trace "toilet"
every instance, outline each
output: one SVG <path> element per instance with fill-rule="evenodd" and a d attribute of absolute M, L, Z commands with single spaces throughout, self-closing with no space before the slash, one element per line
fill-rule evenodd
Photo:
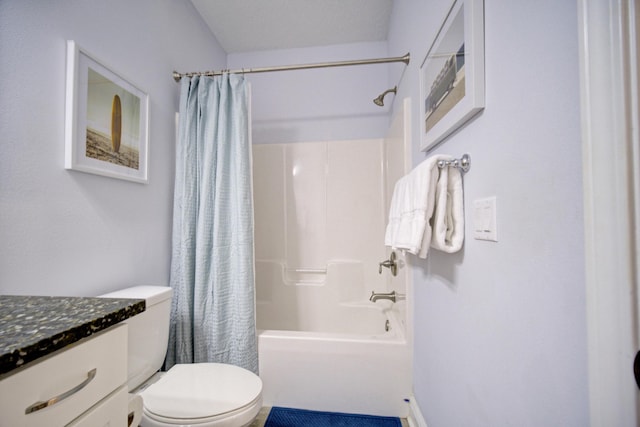
<path fill-rule="evenodd" d="M 262 404 L 262 381 L 257 375 L 245 369 L 228 364 L 212 363 L 178 364 L 164 372 L 158 372 L 163 363 L 167 350 L 172 289 L 168 287 L 152 286 L 136 286 L 100 296 L 107 298 L 125 298 L 146 299 L 146 311 L 124 321 L 128 324 L 128 371 L 127 384 L 132 401 L 136 400 L 137 406 L 130 403 L 130 407 L 137 407 L 132 426 L 151 427 L 241 427 L 250 425 L 260 411 Z"/>

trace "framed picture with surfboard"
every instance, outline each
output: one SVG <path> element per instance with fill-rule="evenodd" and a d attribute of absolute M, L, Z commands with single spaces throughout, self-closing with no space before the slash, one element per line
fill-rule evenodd
<path fill-rule="evenodd" d="M 111 70 L 72 41 L 67 41 L 66 109 L 65 132 L 65 168 L 73 170 L 143 183 L 148 183 L 148 95 L 136 86 Z"/>

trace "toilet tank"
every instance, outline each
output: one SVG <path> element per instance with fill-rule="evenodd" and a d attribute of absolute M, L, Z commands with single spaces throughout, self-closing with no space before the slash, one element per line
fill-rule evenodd
<path fill-rule="evenodd" d="M 144 299 L 146 303 L 145 311 L 124 321 L 128 326 L 128 372 L 127 383 L 129 391 L 132 391 L 157 372 L 161 367 L 165 358 L 168 343 L 169 325 L 172 291 L 171 287 L 153 286 L 135 286 L 99 296 L 106 298 L 123 298 Z"/>

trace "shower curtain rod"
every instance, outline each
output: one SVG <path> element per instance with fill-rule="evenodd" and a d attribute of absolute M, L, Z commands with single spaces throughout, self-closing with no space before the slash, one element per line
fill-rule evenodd
<path fill-rule="evenodd" d="M 254 68 L 246 68 L 234 70 L 225 70 L 198 72 L 180 73 L 176 71 L 173 72 L 173 77 L 176 82 L 180 81 L 182 77 L 205 76 L 216 76 L 228 73 L 240 74 L 259 73 L 277 71 L 283 71 L 333 67 L 348 66 L 376 64 L 402 62 L 408 65 L 410 61 L 410 54 L 408 53 L 403 56 L 399 57 L 379 58 L 371 59 L 331 62 L 308 64 L 281 66 Z"/>

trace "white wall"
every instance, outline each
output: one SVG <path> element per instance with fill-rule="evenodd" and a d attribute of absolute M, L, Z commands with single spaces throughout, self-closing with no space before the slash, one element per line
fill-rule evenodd
<path fill-rule="evenodd" d="M 585 296 L 583 249 L 581 163 L 579 113 L 577 10 L 575 2 L 485 0 L 486 107 L 483 113 L 433 152 L 457 155 L 471 153 L 471 171 L 465 176 L 466 240 L 462 252 L 451 255 L 431 251 L 427 261 L 413 259 L 415 302 L 414 394 L 428 426 L 588 426 Z M 419 66 L 451 2 L 447 0 L 425 2 L 415 1 L 395 2 L 389 41 L 389 55 L 399 55 L 409 49 L 413 58 L 396 98 L 413 97 L 414 123 L 419 123 Z M 498 243 L 484 242 L 471 238 L 472 200 L 497 195 Z M 424 160 L 428 155 L 419 151 L 419 128 L 414 126 L 414 165 Z"/>
<path fill-rule="evenodd" d="M 174 113 L 178 110 L 179 87 L 170 76 L 173 70 L 188 71 L 223 67 L 226 62 L 226 56 L 189 1 L 128 0 L 92 1 L 67 0 L 47 1 L 25 0 L 1 0 L 0 5 L 0 224 L 0 292 L 6 294 L 91 295 L 133 284 L 168 284 L 174 165 Z M 71 38 L 111 68 L 147 92 L 150 99 L 150 183 L 143 185 L 64 169 L 65 42 Z"/>

